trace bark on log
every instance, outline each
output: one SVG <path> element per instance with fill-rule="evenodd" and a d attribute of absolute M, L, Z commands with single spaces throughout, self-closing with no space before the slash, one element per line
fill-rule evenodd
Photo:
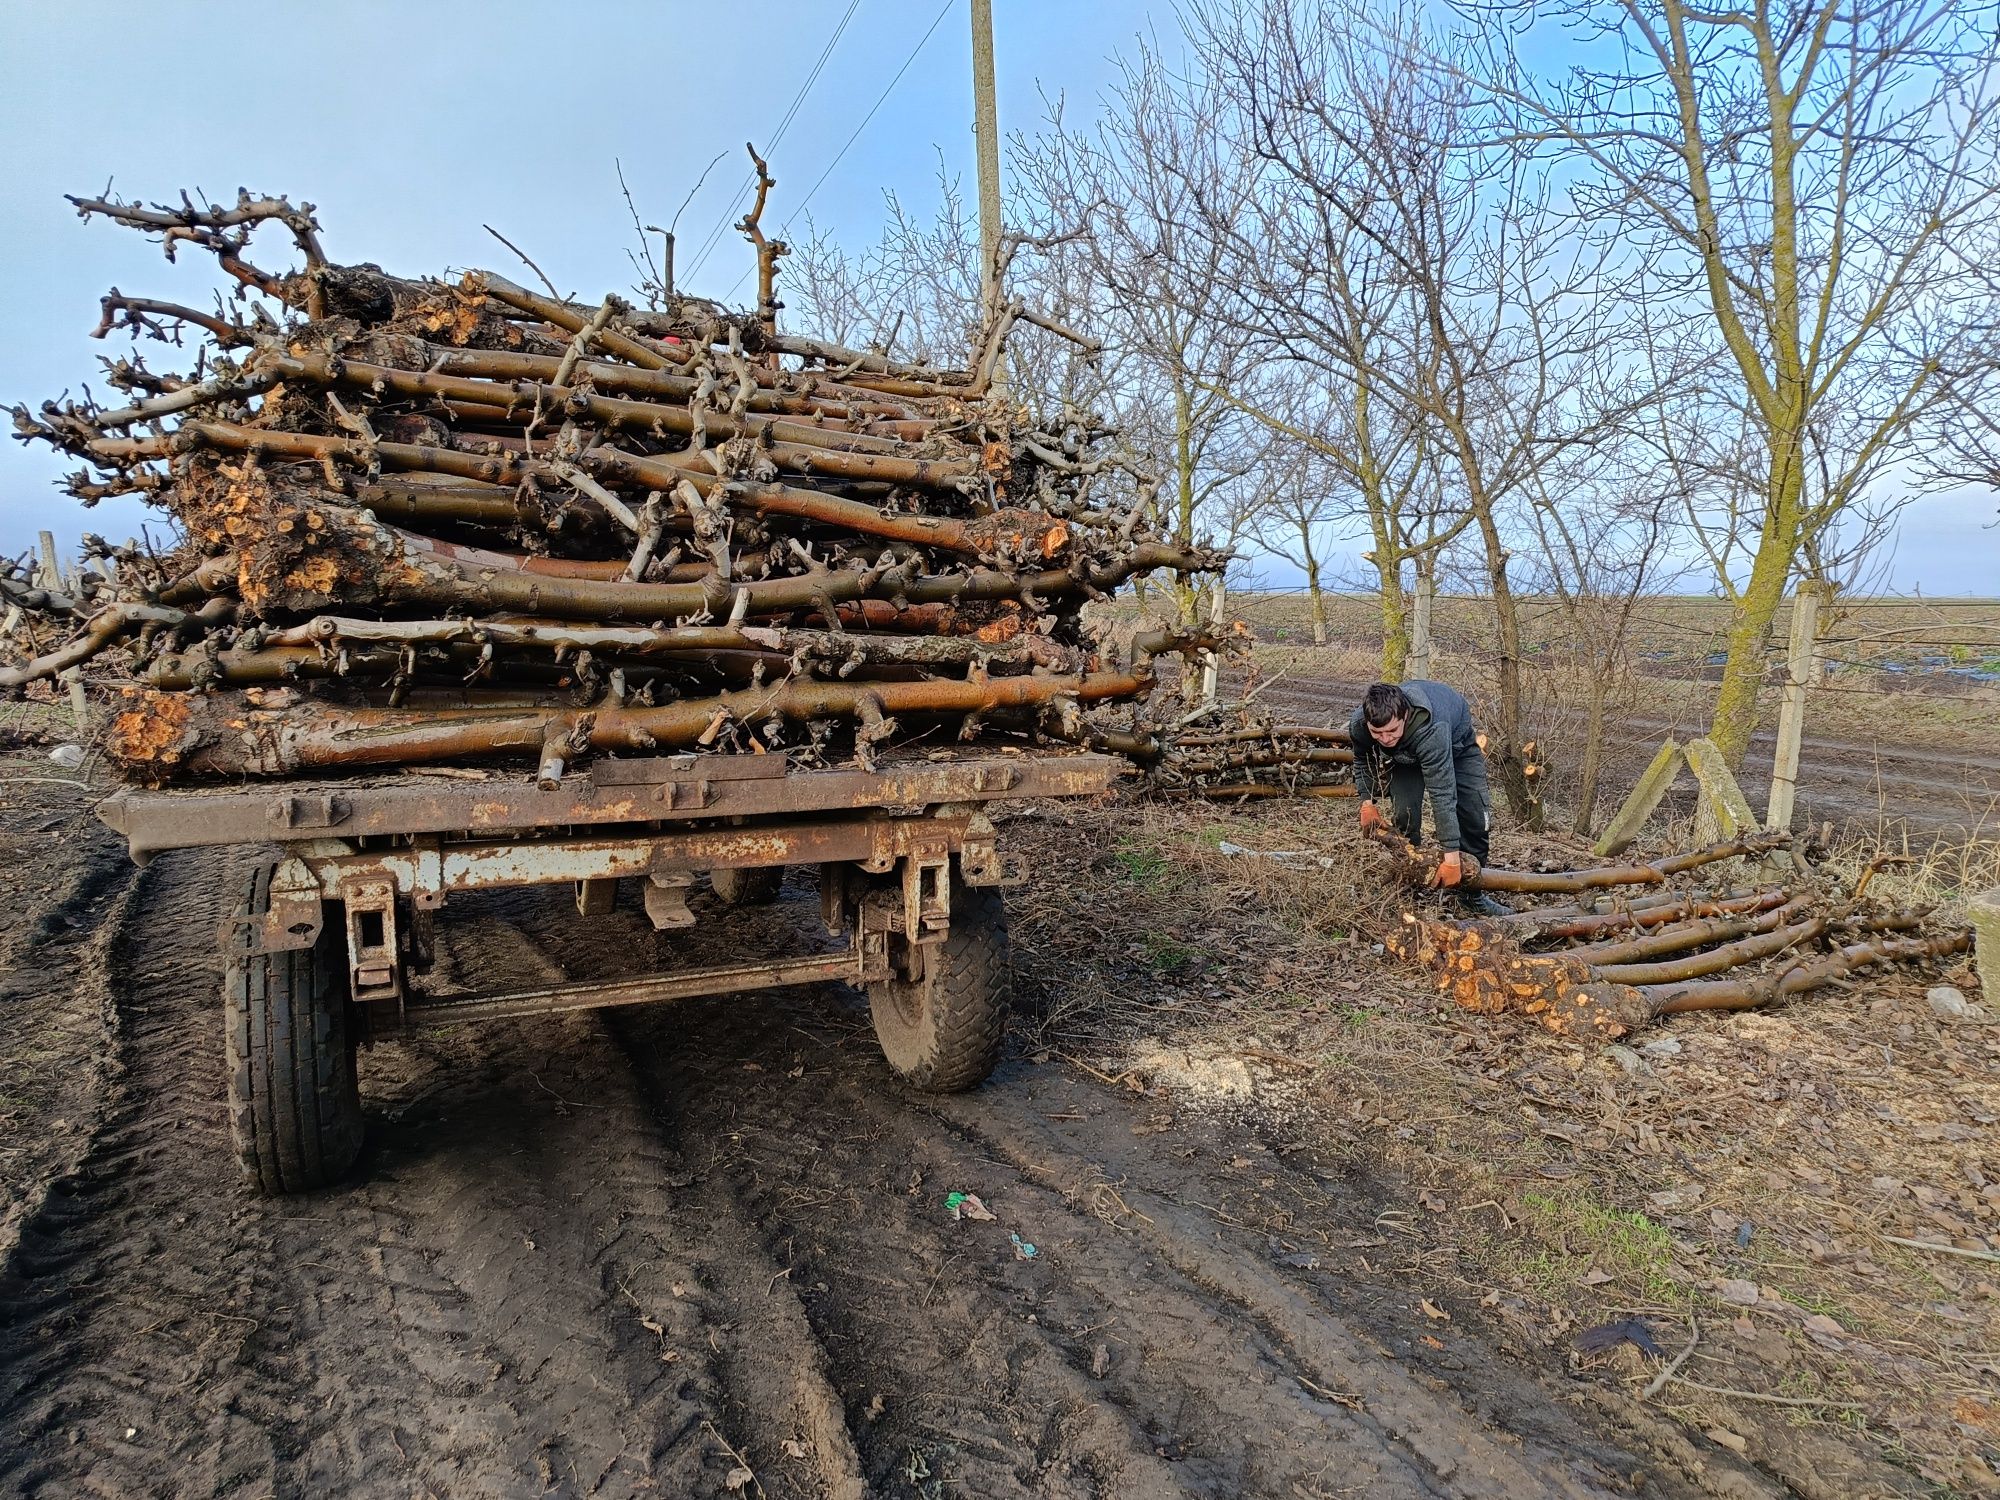
<path fill-rule="evenodd" d="M 1705 918 L 1767 911 L 1790 900 L 1790 890 L 1777 887 L 1712 900 L 1685 895 L 1652 893 L 1622 897 L 1613 909 L 1601 911 L 1579 908 L 1533 908 L 1490 920 L 1500 923 L 1517 941 L 1525 943 L 1598 937 L 1612 933 L 1651 928 L 1692 918 Z"/>
<path fill-rule="evenodd" d="M 1664 921 L 1653 925 L 1653 931 L 1641 937 L 1573 946 L 1563 951 L 1597 965 L 1641 962 L 1669 954 L 1769 931 L 1786 924 L 1810 907 L 1813 897 L 1776 892 L 1777 902 L 1765 909 L 1762 897 L 1747 903 L 1755 915 L 1711 915 L 1688 921 Z"/>
<path fill-rule="evenodd" d="M 1591 963 L 1595 979 L 1633 986 L 1670 983 L 1699 978 L 1770 957 L 1818 937 L 1832 920 L 1825 913 L 1757 935 L 1743 938 L 1700 953 L 1658 961 L 1609 964 Z"/>
<path fill-rule="evenodd" d="M 1970 943 L 1965 931 L 1907 939 L 1887 935 L 1909 930 L 1919 916 L 1908 912 L 1809 911 L 1814 897 L 1805 893 L 1755 920 L 1770 930 L 1670 960 L 1648 963 L 1596 963 L 1586 949 L 1549 953 L 1524 953 L 1504 922 L 1450 923 L 1408 913 L 1384 941 L 1389 951 L 1432 972 L 1439 990 L 1461 1008 L 1484 1014 L 1519 1013 L 1558 1033 L 1613 1039 L 1664 1015 L 1688 1010 L 1749 1008 L 1809 990 L 1871 963 L 1909 961 L 1961 951 Z M 1748 975 L 1743 969 L 1840 930 L 1870 934 L 1824 958 L 1793 963 L 1776 974 Z M 1805 919 L 1774 924 L 1773 918 L 1803 914 Z M 1708 979 L 1704 976 L 1727 972 L 1730 979 Z"/>
<path fill-rule="evenodd" d="M 1571 894 L 1617 886 L 1662 884 L 1671 876 L 1731 857 L 1762 854 L 1790 845 L 1791 834 L 1774 832 L 1754 834 L 1643 864 L 1554 872 L 1517 871 L 1483 867 L 1465 877 L 1464 884 L 1473 889 L 1502 892 Z M 1433 885 L 1443 851 L 1419 851 L 1393 829 L 1376 826 L 1366 835 L 1396 857 L 1401 877 L 1411 884 Z"/>
<path fill-rule="evenodd" d="M 653 752 L 694 747 L 723 725 L 778 719 L 796 723 L 833 718 L 859 720 L 868 701 L 882 715 L 959 716 L 1070 701 L 1139 698 L 1152 686 L 1148 676 L 1120 672 L 1007 677 L 967 681 L 935 680 L 846 684 L 796 680 L 653 708 L 427 711 L 356 709 L 238 694 L 208 696 L 139 691 L 113 722 L 106 753 L 125 771 L 146 780 L 182 774 L 217 776 L 285 776 L 309 771 L 480 760 L 538 753 L 552 726 L 560 726 L 572 744 L 606 752 Z"/>
<path fill-rule="evenodd" d="M 1970 951 L 1972 940 L 1970 928 L 1927 937 L 1902 939 L 1885 938 L 1847 945 L 1821 960 L 1799 964 L 1776 976 L 1651 986 L 1635 990 L 1651 1016 L 1678 1014 L 1701 1010 L 1756 1008 L 1790 996 L 1808 992 L 1875 964 L 1918 961 Z"/>
<path fill-rule="evenodd" d="M 134 775 L 232 774 L 521 754 L 552 778 L 593 749 L 671 745 L 874 758 L 902 716 L 924 734 L 941 718 L 963 739 L 994 732 L 1088 742 L 1081 705 L 1144 695 L 1154 655 L 1218 645 L 1154 632 L 1098 651 L 1081 609 L 1137 573 L 1211 571 L 1222 555 L 1160 542 L 1148 511 L 1158 480 L 1095 418 L 1063 406 L 1056 431 L 1035 430 L 1027 402 L 987 397 L 980 378 L 776 332 L 769 276 L 782 248 L 760 240 L 761 308 L 750 316 L 684 297 L 643 315 L 614 295 L 584 306 L 475 272 L 452 284 L 325 262 L 308 209 L 246 196 L 234 208 L 79 200 L 79 208 L 214 254 L 229 274 L 291 308 L 211 317 L 112 293 L 99 312 L 148 336 L 203 330 L 216 344 L 183 376 L 120 360 L 109 371 L 122 407 L 64 400 L 13 412 L 17 431 L 91 464 L 69 482 L 79 499 L 135 492 L 169 513 L 188 543 L 166 565 L 129 548 L 131 572 L 65 595 L 21 598 L 0 564 L 3 602 L 31 617 L 1 645 L 0 685 L 95 660 L 100 674 L 155 686 L 121 714 L 113 746 Z M 1299 790 L 1345 757 L 1335 732 L 1303 729 L 1259 742 L 1225 738 L 1200 750 L 1199 773 Z M 274 221 L 301 237 L 306 270 L 274 276 L 243 259 L 252 232 Z M 1157 761 L 1165 742 L 1133 733 Z"/>

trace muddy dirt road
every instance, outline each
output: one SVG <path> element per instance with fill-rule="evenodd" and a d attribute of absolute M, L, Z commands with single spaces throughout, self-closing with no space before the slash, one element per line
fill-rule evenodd
<path fill-rule="evenodd" d="M 246 858 L 196 852 L 108 876 L 92 861 L 44 906 L 71 916 L 21 929 L 12 957 L 20 998 L 104 1019 L 107 1060 L 90 1113 L 48 1193 L 19 1203 L 22 1237 L 0 1273 L 0 1492 L 27 1495 L 912 1495 L 1505 1496 L 1775 1492 L 1752 1471 L 1598 1383 L 1569 1379 L 1559 1350 L 1509 1356 L 1476 1307 L 1434 1288 L 1430 1314 L 1383 1188 L 1254 1123 L 1189 1115 L 1054 1063 L 1013 1056 L 988 1088 L 945 1101 L 905 1093 L 886 1074 L 856 995 L 836 988 L 455 1033 L 365 1058 L 371 1142 L 355 1184 L 308 1198 L 261 1200 L 240 1187 L 226 1150 L 212 936 L 222 897 Z M 626 911 L 586 928 L 562 901 L 530 893 L 467 909 L 441 929 L 443 981 L 605 976 L 687 952 Z M 811 893 L 797 888 L 757 919 L 795 944 L 816 928 Z M 995 1222 L 952 1222 L 942 1203 L 953 1188 L 981 1194 Z M 733 945 L 765 939 L 718 923 L 698 930 Z"/>

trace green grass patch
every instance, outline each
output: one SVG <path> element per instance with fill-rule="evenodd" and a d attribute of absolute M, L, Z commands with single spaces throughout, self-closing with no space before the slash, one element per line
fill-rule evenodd
<path fill-rule="evenodd" d="M 1670 1274 L 1671 1240 L 1667 1230 L 1641 1213 L 1612 1208 L 1585 1191 L 1562 1193 L 1536 1191 L 1521 1195 L 1518 1237 L 1510 1251 L 1501 1246 L 1502 1268 L 1551 1301 L 1573 1292 L 1593 1270 L 1640 1291 L 1648 1301 L 1682 1302 L 1687 1295 Z"/>
<path fill-rule="evenodd" d="M 1137 885 L 1148 887 L 1162 884 L 1171 867 L 1167 854 L 1156 845 L 1133 839 L 1119 841 L 1112 851 L 1112 858 L 1128 880 Z"/>

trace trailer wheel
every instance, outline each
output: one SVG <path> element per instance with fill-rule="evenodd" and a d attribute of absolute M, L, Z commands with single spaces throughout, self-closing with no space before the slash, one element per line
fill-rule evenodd
<path fill-rule="evenodd" d="M 718 899 L 728 905 L 765 905 L 777 900 L 783 882 L 785 866 L 773 866 L 742 868 L 718 868 L 710 872 L 711 887 Z"/>
<path fill-rule="evenodd" d="M 309 1191 L 338 1181 L 352 1165 L 362 1145 L 363 1127 L 355 1064 L 356 1029 L 351 1024 L 343 926 L 338 907 L 328 907 L 323 935 L 313 948 L 266 953 L 228 953 L 223 988 L 230 1129 L 240 1168 L 251 1182 L 267 1195 Z M 268 909 L 272 865 L 254 870 L 236 915 L 260 919 Z"/>
<path fill-rule="evenodd" d="M 988 1078 L 998 1059 L 1011 991 L 1006 912 L 998 890 L 955 887 L 951 928 L 946 940 L 928 949 L 922 978 L 914 982 L 893 978 L 872 983 L 868 989 L 873 1024 L 881 1048 L 892 1069 L 907 1083 L 926 1092 L 947 1093 L 970 1089 Z"/>

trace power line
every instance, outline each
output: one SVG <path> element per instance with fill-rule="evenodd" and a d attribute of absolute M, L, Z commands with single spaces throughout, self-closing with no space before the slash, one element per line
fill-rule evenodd
<path fill-rule="evenodd" d="M 945 0 L 936 17 L 853 132 L 801 202 L 788 216 L 780 230 L 781 235 L 789 231 L 790 225 L 809 205 L 813 198 L 871 121 L 932 36 L 956 0 Z M 732 298 L 751 272 L 747 268 L 723 299 Z"/>
<path fill-rule="evenodd" d="M 763 149 L 768 156 L 779 145 L 858 9 L 861 0 L 851 0 L 847 8 Z M 744 193 L 756 180 L 754 171 L 745 176 L 736 194 L 726 203 L 723 213 L 697 250 L 687 275 L 691 280 L 712 251 L 730 220 L 732 206 L 741 200 Z"/>
<path fill-rule="evenodd" d="M 776 127 L 764 149 L 768 155 L 781 141 L 858 8 L 860 0 L 850 0 L 849 6 Z M 723 211 L 698 249 L 688 273 L 689 280 L 696 274 L 719 242 L 721 236 L 730 222 L 733 209 L 756 179 L 754 171 L 744 177 L 736 194 L 726 201 Z"/>

